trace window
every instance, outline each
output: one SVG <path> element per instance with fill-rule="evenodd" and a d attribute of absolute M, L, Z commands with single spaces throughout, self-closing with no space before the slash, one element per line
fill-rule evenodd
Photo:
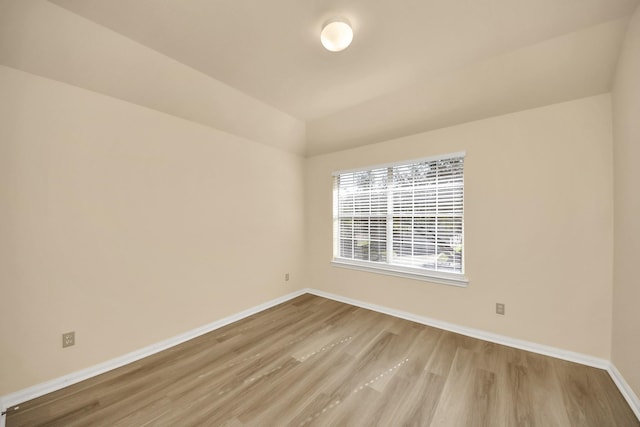
<path fill-rule="evenodd" d="M 374 167 L 361 170 L 334 172 L 334 264 L 391 274 L 434 280 L 451 284 L 464 285 L 464 255 L 463 178 L 464 152 L 445 156 Z"/>

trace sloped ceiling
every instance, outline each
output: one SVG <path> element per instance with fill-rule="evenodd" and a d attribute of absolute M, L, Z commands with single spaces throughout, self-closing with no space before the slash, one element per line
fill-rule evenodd
<path fill-rule="evenodd" d="M 374 2 L 370 0 L 166 0 L 51 0 L 58 12 L 73 15 L 85 36 L 106 30 L 137 44 L 137 50 L 146 49 L 149 60 L 134 54 L 127 58 L 108 50 L 117 47 L 105 42 L 92 44 L 89 37 L 80 48 L 77 41 L 63 41 L 82 55 L 91 49 L 110 61 L 88 69 L 68 61 L 30 59 L 17 45 L 0 46 L 0 60 L 4 64 L 122 98 L 166 112 L 259 140 L 264 126 L 272 135 L 262 141 L 299 153 L 315 155 L 459 123 L 609 91 L 616 60 L 628 18 L 639 0 L 407 0 L 396 2 Z M 321 24 L 335 15 L 350 20 L 355 32 L 353 45 L 339 54 L 325 51 L 318 41 Z M 228 126 L 235 118 L 217 119 L 226 112 L 222 104 L 216 108 L 197 95 L 214 91 L 220 99 L 243 100 L 241 110 L 253 115 L 255 135 L 242 130 L 244 124 Z M 130 78 L 137 68 L 151 67 L 149 62 L 171 61 L 181 67 L 178 80 Z M 16 3 L 34 3 L 42 0 L 2 0 L 12 4 L 13 21 L 26 18 L 17 11 Z M 166 95 L 168 83 L 175 86 L 171 96 Z M 37 44 L 26 44 L 23 49 L 37 50 Z M 21 39 L 33 39 L 22 31 Z"/>

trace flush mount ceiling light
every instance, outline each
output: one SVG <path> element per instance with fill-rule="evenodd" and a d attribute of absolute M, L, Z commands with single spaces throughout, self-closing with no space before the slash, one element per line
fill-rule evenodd
<path fill-rule="evenodd" d="M 351 43 L 353 39 L 353 32 L 351 26 L 343 19 L 335 19 L 325 24 L 321 32 L 321 42 L 326 49 L 333 52 L 338 52 L 347 48 Z"/>

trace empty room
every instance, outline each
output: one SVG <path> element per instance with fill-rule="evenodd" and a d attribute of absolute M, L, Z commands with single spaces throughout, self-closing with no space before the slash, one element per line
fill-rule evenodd
<path fill-rule="evenodd" d="M 380 2 L 368 0 L 0 0 L 0 427 L 33 426 L 546 426 L 640 427 L 640 281 L 633 275 L 640 262 L 640 129 L 640 0 L 439 0 Z"/>

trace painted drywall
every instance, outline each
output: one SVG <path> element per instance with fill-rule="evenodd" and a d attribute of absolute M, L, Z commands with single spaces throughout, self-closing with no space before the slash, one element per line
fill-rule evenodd
<path fill-rule="evenodd" d="M 108 95 L 212 127 L 242 137 L 301 154 L 305 148 L 305 126 L 303 122 L 244 93 L 137 42 L 44 0 L 0 1 L 0 64 Z"/>
<path fill-rule="evenodd" d="M 619 47 L 624 36 L 627 22 L 626 18 L 604 23 L 513 50 L 439 74 L 423 76 L 420 82 L 307 123 L 307 154 L 314 155 L 360 146 L 482 119 L 609 92 Z"/>
<path fill-rule="evenodd" d="M 483 120 L 345 151 L 311 157 L 306 160 L 306 183 L 307 283 L 312 288 L 423 316 L 605 359 L 610 358 L 612 284 L 613 208 L 611 110 L 609 94 L 578 100 Z M 455 152 L 465 151 L 465 239 L 466 275 L 470 281 L 468 287 L 462 288 L 335 267 L 330 264 L 332 253 L 332 171 Z M 495 302 L 506 303 L 506 316 L 495 315 Z"/>
<path fill-rule="evenodd" d="M 303 159 L 296 155 L 133 104 L 0 65 L 0 323 L 0 396 L 100 363 L 188 331 L 303 287 Z M 61 333 L 76 331 L 76 346 L 61 349 Z M 283 281 L 286 272 L 292 274 L 289 282 Z"/>
<path fill-rule="evenodd" d="M 612 361 L 622 374 L 637 396 L 640 396 L 640 313 L 637 306 L 640 301 L 640 283 L 637 270 L 640 253 L 640 81 L 640 7 L 635 12 L 630 22 L 619 60 L 612 93 L 613 105 L 614 161 L 614 196 L 615 218 L 613 320 Z"/>

